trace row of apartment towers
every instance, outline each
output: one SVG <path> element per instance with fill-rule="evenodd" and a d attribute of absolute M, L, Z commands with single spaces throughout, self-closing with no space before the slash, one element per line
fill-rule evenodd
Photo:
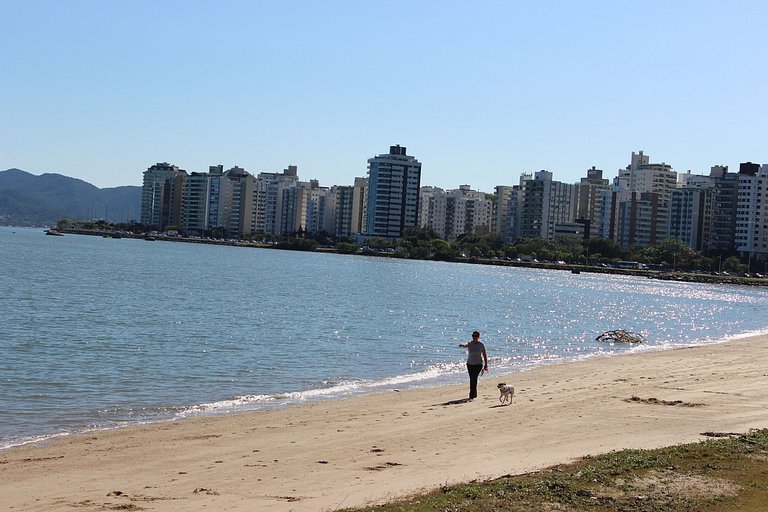
<path fill-rule="evenodd" d="M 518 184 L 496 186 L 494 195 L 474 190 L 467 184 L 452 191 L 421 185 L 421 163 L 406 153 L 406 148 L 395 144 L 388 152 L 368 159 L 368 176 L 355 178 L 353 185 L 321 187 L 317 180 L 299 181 L 297 166 L 290 166 L 281 173 L 263 172 L 254 176 L 238 166 L 225 171 L 221 165 L 210 167 L 208 173 L 188 172 L 168 163 L 154 164 L 143 175 L 141 222 L 155 230 L 175 229 L 187 235 L 245 238 L 273 235 L 325 233 L 338 239 L 351 237 L 361 242 L 370 237 L 399 238 L 407 227 L 419 226 L 432 229 L 447 240 L 463 234 L 499 234 L 510 244 L 522 237 L 552 238 L 561 235 L 611 239 L 623 246 L 655 244 L 666 238 L 679 238 L 694 249 L 707 253 L 739 252 L 763 259 L 768 255 L 768 217 L 761 207 L 762 192 L 768 192 L 768 165 L 741 163 L 738 172 L 729 172 L 727 166 L 713 165 L 709 175 L 678 174 L 667 163 L 655 164 L 642 151 L 632 154 L 630 164 L 612 180 L 603 177 L 603 171 L 592 167 L 577 184 L 555 181 L 551 172 L 522 173 Z"/>

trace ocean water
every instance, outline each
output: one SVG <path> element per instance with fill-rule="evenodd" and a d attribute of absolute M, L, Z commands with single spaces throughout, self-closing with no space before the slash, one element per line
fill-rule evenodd
<path fill-rule="evenodd" d="M 83 431 L 198 415 L 267 408 L 388 389 L 465 382 L 464 351 L 456 346 L 468 340 L 473 329 L 481 331 L 490 359 L 491 374 L 511 372 L 588 357 L 711 343 L 768 330 L 768 289 L 658 281 L 644 278 L 475 265 L 68 235 L 61 237 L 45 236 L 41 230 L 0 226 L 0 448 Z M 615 328 L 644 334 L 647 343 L 633 346 L 596 343 L 595 336 Z"/>

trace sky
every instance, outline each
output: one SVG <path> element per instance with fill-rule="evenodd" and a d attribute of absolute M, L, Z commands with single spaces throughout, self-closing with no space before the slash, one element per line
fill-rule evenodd
<path fill-rule="evenodd" d="M 653 163 L 668 163 L 677 171 L 708 174 L 712 165 L 727 165 L 736 172 L 740 162 L 768 163 L 768 31 L 768 1 L 600 1 L 304 0 L 243 1 L 159 0 L 0 0 L 0 170 L 16 167 L 35 174 L 53 172 L 81 179 L 101 188 L 142 184 L 142 173 L 156 162 L 170 162 L 190 172 L 208 170 L 209 165 L 240 166 L 252 173 L 277 172 L 297 164 L 300 180 L 318 179 L 322 186 L 351 185 L 357 176 L 366 176 L 367 160 L 398 143 L 422 163 L 422 184 L 451 189 L 465 185 L 491 193 L 496 185 L 517 185 L 521 172 L 552 171 L 555 180 L 575 183 L 594 165 L 610 178 L 630 163 L 631 153 L 643 150 Z"/>

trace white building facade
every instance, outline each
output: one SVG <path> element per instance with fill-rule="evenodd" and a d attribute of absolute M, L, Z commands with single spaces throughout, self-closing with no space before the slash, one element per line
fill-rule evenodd
<path fill-rule="evenodd" d="M 750 259 L 754 258 L 761 261 L 768 259 L 768 201 L 763 201 L 764 199 L 768 200 L 768 165 L 757 166 L 757 164 L 742 164 L 739 174 L 735 236 L 736 250 Z"/>

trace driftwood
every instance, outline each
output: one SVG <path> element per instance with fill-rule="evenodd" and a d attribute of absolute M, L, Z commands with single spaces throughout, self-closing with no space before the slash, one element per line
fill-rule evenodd
<path fill-rule="evenodd" d="M 642 343 L 644 340 L 643 336 L 639 334 L 630 332 L 623 330 L 613 330 L 611 331 L 607 331 L 597 337 L 595 341 L 606 342 L 638 343 Z"/>

